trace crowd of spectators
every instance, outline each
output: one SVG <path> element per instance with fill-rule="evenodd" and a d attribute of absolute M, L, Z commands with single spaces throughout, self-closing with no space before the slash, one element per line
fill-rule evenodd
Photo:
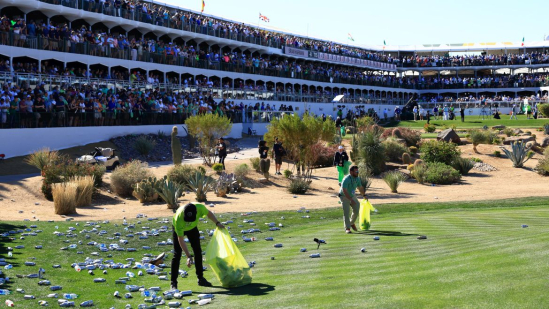
<path fill-rule="evenodd" d="M 505 54 L 497 55 L 493 54 L 473 55 L 464 55 L 448 56 L 432 55 L 426 56 L 418 55 L 402 56 L 398 61 L 398 65 L 404 67 L 448 67 L 471 66 L 504 65 L 514 65 L 527 64 L 525 65 L 545 64 L 549 63 L 549 53 L 533 51 L 528 53 L 526 52 L 515 54 Z"/>
<path fill-rule="evenodd" d="M 206 91 L 202 92 L 169 92 L 159 89 L 141 90 L 130 87 L 116 91 L 106 88 L 89 85 L 65 85 L 53 87 L 48 91 L 43 83 L 34 88 L 23 86 L 3 84 L 1 88 L 0 99 L 0 127 L 5 128 L 61 127 L 86 126 L 134 125 L 149 124 L 182 124 L 189 116 L 206 113 L 215 113 L 229 117 L 233 122 L 258 121 L 260 117 L 272 117 L 271 113 L 265 116 L 265 112 L 294 112 L 292 105 L 281 104 L 277 107 L 269 103 L 259 102 L 252 104 L 237 103 L 230 100 L 214 100 L 211 94 Z"/>
<path fill-rule="evenodd" d="M 526 99 L 530 102 L 548 102 L 548 96 L 546 95 L 543 96 L 537 95 L 520 96 L 496 95 L 491 96 L 483 95 L 475 96 L 477 95 L 470 94 L 451 96 L 445 96 L 438 94 L 423 94 L 418 98 L 418 102 L 423 103 L 467 103 L 481 105 L 488 103 L 499 102 L 497 103 L 506 102 L 516 102 L 514 103 L 522 102 Z"/>

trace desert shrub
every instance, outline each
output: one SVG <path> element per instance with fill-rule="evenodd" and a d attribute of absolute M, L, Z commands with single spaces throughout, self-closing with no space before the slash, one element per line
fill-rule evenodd
<path fill-rule="evenodd" d="M 162 131 L 163 130 L 158 130 L 157 133 L 157 138 L 162 140 L 166 138 L 167 136 L 166 132 Z"/>
<path fill-rule="evenodd" d="M 412 171 L 411 172 L 411 176 L 419 182 L 417 183 L 423 184 L 425 181 L 425 177 L 427 170 L 427 168 L 425 164 L 421 164 L 417 165 L 414 164 L 414 167 Z"/>
<path fill-rule="evenodd" d="M 405 153 L 409 150 L 406 147 L 399 142 L 394 139 L 391 138 L 384 141 L 383 140 L 383 144 L 387 158 L 391 161 L 400 161 L 402 157 L 403 153 Z"/>
<path fill-rule="evenodd" d="M 419 149 L 415 146 L 410 146 L 409 148 L 409 152 L 413 155 L 417 154 L 418 150 Z"/>
<path fill-rule="evenodd" d="M 284 177 L 288 179 L 290 178 L 292 174 L 291 170 L 287 169 L 283 171 Z"/>
<path fill-rule="evenodd" d="M 203 202 L 207 201 L 207 193 L 214 188 L 215 183 L 214 179 L 201 173 L 198 170 L 195 174 L 190 176 L 188 180 L 188 184 L 187 187 L 190 191 L 194 192 L 196 196 L 196 200 L 199 202 Z"/>
<path fill-rule="evenodd" d="M 82 176 L 89 176 L 93 177 L 95 187 L 102 185 L 102 179 L 106 171 L 105 166 L 97 164 L 93 165 L 85 164 L 78 164 L 72 160 L 65 156 L 61 156 L 56 159 L 56 163 L 52 161 L 49 165 L 44 166 L 42 173 L 43 178 L 41 190 L 47 200 L 53 200 L 52 189 L 52 184 L 66 182 L 75 177 Z"/>
<path fill-rule="evenodd" d="M 432 133 L 436 131 L 436 127 L 434 125 L 430 124 L 425 124 L 424 127 L 425 132 L 430 133 Z"/>
<path fill-rule="evenodd" d="M 235 175 L 237 179 L 243 179 L 249 174 L 250 170 L 249 166 L 247 164 L 243 163 L 235 167 L 234 172 Z"/>
<path fill-rule="evenodd" d="M 311 154 L 310 152 L 311 165 L 317 167 L 325 167 L 333 165 L 334 155 L 338 150 L 338 145 L 334 145 L 328 146 L 321 142 L 317 142 L 311 146 Z"/>
<path fill-rule="evenodd" d="M 535 171 L 539 174 L 543 176 L 549 176 L 549 146 L 544 152 L 544 157 L 538 161 L 538 163 L 535 168 Z"/>
<path fill-rule="evenodd" d="M 155 141 L 151 139 L 147 136 L 145 135 L 140 135 L 134 142 L 133 146 L 136 151 L 143 156 L 147 156 L 156 145 L 156 141 Z"/>
<path fill-rule="evenodd" d="M 474 129 L 473 129 L 469 131 L 470 137 L 470 139 L 473 145 L 473 150 L 478 153 L 476 146 L 480 144 L 492 144 L 496 138 L 497 136 L 494 132 L 486 130 Z"/>
<path fill-rule="evenodd" d="M 93 176 L 77 176 L 69 180 L 70 183 L 74 183 L 76 186 L 75 207 L 81 207 L 90 206 L 92 201 L 92 197 L 94 190 L 94 180 Z"/>
<path fill-rule="evenodd" d="M 482 159 L 474 157 L 471 157 L 470 160 L 477 163 L 482 163 L 483 161 Z"/>
<path fill-rule="evenodd" d="M 152 174 L 148 169 L 148 165 L 146 162 L 142 162 L 138 160 L 134 160 L 136 161 L 131 161 L 119 167 L 112 172 L 111 179 L 111 187 L 114 192 L 118 195 L 124 197 L 128 197 L 132 196 L 133 186 L 138 183 L 147 178 L 152 176 Z"/>
<path fill-rule="evenodd" d="M 353 162 L 360 163 L 364 163 L 368 166 L 368 170 L 374 175 L 380 175 L 385 169 L 385 150 L 384 145 L 381 141 L 380 137 L 384 130 L 384 129 L 376 125 L 368 127 L 363 133 L 357 134 L 353 140 L 353 153 L 357 152 L 353 157 Z"/>
<path fill-rule="evenodd" d="M 409 154 L 405 152 L 405 153 L 402 154 L 402 161 L 403 163 L 408 165 L 411 164 L 411 159 L 410 154 Z"/>
<path fill-rule="evenodd" d="M 425 162 L 441 162 L 445 164 L 450 165 L 456 158 L 460 156 L 460 151 L 456 144 L 443 141 L 429 140 L 422 143 L 420 147 L 421 157 Z"/>
<path fill-rule="evenodd" d="M 215 163 L 212 167 L 213 171 L 214 171 L 218 173 L 222 172 L 223 170 L 223 164 L 219 163 Z"/>
<path fill-rule="evenodd" d="M 256 157 L 252 157 L 254 158 L 250 158 L 250 161 L 252 165 L 252 168 L 257 172 L 261 171 L 260 170 L 260 158 Z"/>
<path fill-rule="evenodd" d="M 42 172 L 46 166 L 50 165 L 55 164 L 62 159 L 62 155 L 61 155 L 56 151 L 52 151 L 48 148 L 43 148 L 34 152 L 27 157 L 24 161 L 26 163 L 37 168 Z"/>
<path fill-rule="evenodd" d="M 545 103 L 547 104 L 539 104 L 538 107 L 538 111 L 543 115 L 546 117 L 549 117 L 549 103 Z"/>
<path fill-rule="evenodd" d="M 215 158 L 215 148 L 218 138 L 228 135 L 233 125 L 227 117 L 218 115 L 217 113 L 213 113 L 209 114 L 203 114 L 189 117 L 185 122 L 187 126 L 189 134 L 199 141 L 200 154 L 206 164 L 210 166 Z"/>
<path fill-rule="evenodd" d="M 459 172 L 453 168 L 441 162 L 427 162 L 426 167 L 427 170 L 425 174 L 425 181 L 429 183 L 436 184 L 451 184 L 459 180 L 461 176 Z"/>
<path fill-rule="evenodd" d="M 401 138 L 405 140 L 407 146 L 417 146 L 417 145 L 421 139 L 421 133 L 416 130 L 404 127 L 400 127 L 392 130 L 388 129 L 384 130 L 381 135 L 381 139 L 384 140 L 388 139 L 392 137 L 395 138 Z"/>
<path fill-rule="evenodd" d="M 407 176 L 405 175 L 399 171 L 390 171 L 386 173 L 385 173 L 382 178 L 389 187 L 392 193 L 398 193 L 397 189 L 398 189 L 399 185 L 406 180 Z"/>
<path fill-rule="evenodd" d="M 296 179 L 291 180 L 290 185 L 289 183 L 288 191 L 293 194 L 305 194 L 309 188 L 309 183 L 305 180 L 300 178 L 296 178 Z"/>
<path fill-rule="evenodd" d="M 513 136 L 514 134 L 514 130 L 511 128 L 507 127 L 503 129 L 503 134 L 504 134 L 508 137 Z"/>
<path fill-rule="evenodd" d="M 452 167 L 458 171 L 461 175 L 467 175 L 469 172 L 474 166 L 475 162 L 474 162 L 467 158 L 463 158 L 459 157 L 460 158 L 456 158 L 454 162 L 452 163 Z"/>
<path fill-rule="evenodd" d="M 497 158 L 501 157 L 501 152 L 497 150 L 496 149 L 493 153 L 494 157 L 499 157 Z"/>
<path fill-rule="evenodd" d="M 168 171 L 167 175 L 168 179 L 173 181 L 181 185 L 186 187 L 188 184 L 188 179 L 198 171 L 199 171 L 203 174 L 205 174 L 205 169 L 203 172 L 196 168 L 190 165 L 184 164 L 186 165 L 183 165 L 175 166 Z"/>
<path fill-rule="evenodd" d="M 364 129 L 365 128 L 376 123 L 375 122 L 372 117 L 364 116 L 366 117 L 362 117 L 358 118 L 355 120 L 357 132 L 363 131 Z"/>
<path fill-rule="evenodd" d="M 75 184 L 70 182 L 66 182 L 64 183 L 56 183 L 52 185 L 52 192 L 54 207 L 55 214 L 61 215 L 76 214 L 76 204 L 77 188 Z"/>

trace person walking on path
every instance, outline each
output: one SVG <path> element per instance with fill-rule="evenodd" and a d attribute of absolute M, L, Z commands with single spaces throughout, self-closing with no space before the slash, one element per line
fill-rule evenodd
<path fill-rule="evenodd" d="M 282 175 L 282 173 L 280 172 L 282 161 L 283 156 L 285 155 L 285 151 L 282 145 L 282 141 L 279 141 L 278 137 L 275 137 L 275 142 L 273 146 L 272 156 L 274 157 L 275 163 L 275 175 Z"/>
<path fill-rule="evenodd" d="M 202 204 L 196 203 L 190 203 L 178 209 L 173 217 L 173 236 L 174 254 L 171 265 L 171 290 L 177 289 L 177 280 L 179 273 L 180 260 L 183 252 L 187 258 L 186 263 L 187 267 L 191 267 L 194 263 L 199 286 L 210 287 L 213 285 L 203 277 L 203 272 L 202 249 L 200 243 L 200 235 L 197 224 L 200 218 L 208 217 L 216 226 L 222 229 L 226 227 Z M 186 235 L 193 250 L 194 260 L 189 251 L 184 239 Z"/>
<path fill-rule="evenodd" d="M 345 233 L 350 234 L 351 232 L 351 227 L 354 231 L 358 231 L 357 230 L 355 223 L 359 213 L 360 206 L 355 194 L 356 189 L 358 188 L 363 197 L 366 198 L 364 187 L 361 185 L 361 181 L 358 175 L 359 171 L 358 166 L 354 165 L 349 168 L 349 174 L 343 179 L 339 193 L 339 197 L 343 208 Z M 352 215 L 349 214 L 352 209 Z"/>
<path fill-rule="evenodd" d="M 336 166 L 338 171 L 338 182 L 340 186 L 342 181 L 344 177 L 344 176 L 348 175 L 348 169 L 345 167 L 349 165 L 349 158 L 342 145 L 341 147 L 341 144 L 338 148 L 338 152 L 335 153 L 334 157 L 333 166 Z"/>
<path fill-rule="evenodd" d="M 225 144 L 223 137 L 219 138 L 218 143 L 216 147 L 218 151 L 218 155 L 220 160 L 219 163 L 221 163 L 223 166 L 223 170 L 225 170 L 225 166 L 224 162 L 226 157 L 227 157 L 227 153 L 226 142 Z"/>

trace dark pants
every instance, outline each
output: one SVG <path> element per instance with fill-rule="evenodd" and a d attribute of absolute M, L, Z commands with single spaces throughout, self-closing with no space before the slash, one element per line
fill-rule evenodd
<path fill-rule="evenodd" d="M 219 156 L 220 161 L 218 162 L 221 163 L 223 166 L 223 170 L 225 170 L 225 166 L 224 162 L 226 157 L 226 155 L 224 156 Z"/>
<path fill-rule="evenodd" d="M 202 251 L 199 238 L 200 236 L 197 226 L 195 228 L 188 231 L 184 232 L 184 234 L 189 240 L 189 242 L 193 251 L 195 265 L 197 278 L 203 278 L 203 270 Z M 173 230 L 174 255 L 172 260 L 171 269 L 171 284 L 177 286 L 177 280 L 179 272 L 180 262 L 182 254 L 182 249 L 179 243 L 177 234 Z"/>

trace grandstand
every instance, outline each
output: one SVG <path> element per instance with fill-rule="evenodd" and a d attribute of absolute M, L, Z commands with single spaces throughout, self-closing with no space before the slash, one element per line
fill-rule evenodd
<path fill-rule="evenodd" d="M 549 41 L 525 42 L 525 46 L 508 42 L 496 43 L 435 44 L 407 46 L 361 47 L 314 39 L 231 21 L 222 17 L 211 16 L 153 2 L 134 0 L 32 0 L 26 1 L 0 0 L 0 81 L 3 85 L 4 99 L 0 104 L 2 128 L 62 127 L 73 126 L 122 126 L 182 124 L 189 115 L 204 112 L 226 113 L 235 123 L 244 123 L 242 130 L 253 127 L 259 134 L 270 119 L 290 112 L 301 114 L 306 111 L 334 116 L 340 108 L 344 114 L 369 111 L 381 115 L 385 109 L 391 118 L 396 106 L 409 108 L 418 103 L 426 110 L 442 104 L 449 104 L 479 113 L 482 105 L 496 104 L 504 114 L 515 104 L 523 104 L 526 98 L 531 105 L 547 101 L 549 78 Z M 342 99 L 335 104 L 333 98 L 342 95 Z"/>

